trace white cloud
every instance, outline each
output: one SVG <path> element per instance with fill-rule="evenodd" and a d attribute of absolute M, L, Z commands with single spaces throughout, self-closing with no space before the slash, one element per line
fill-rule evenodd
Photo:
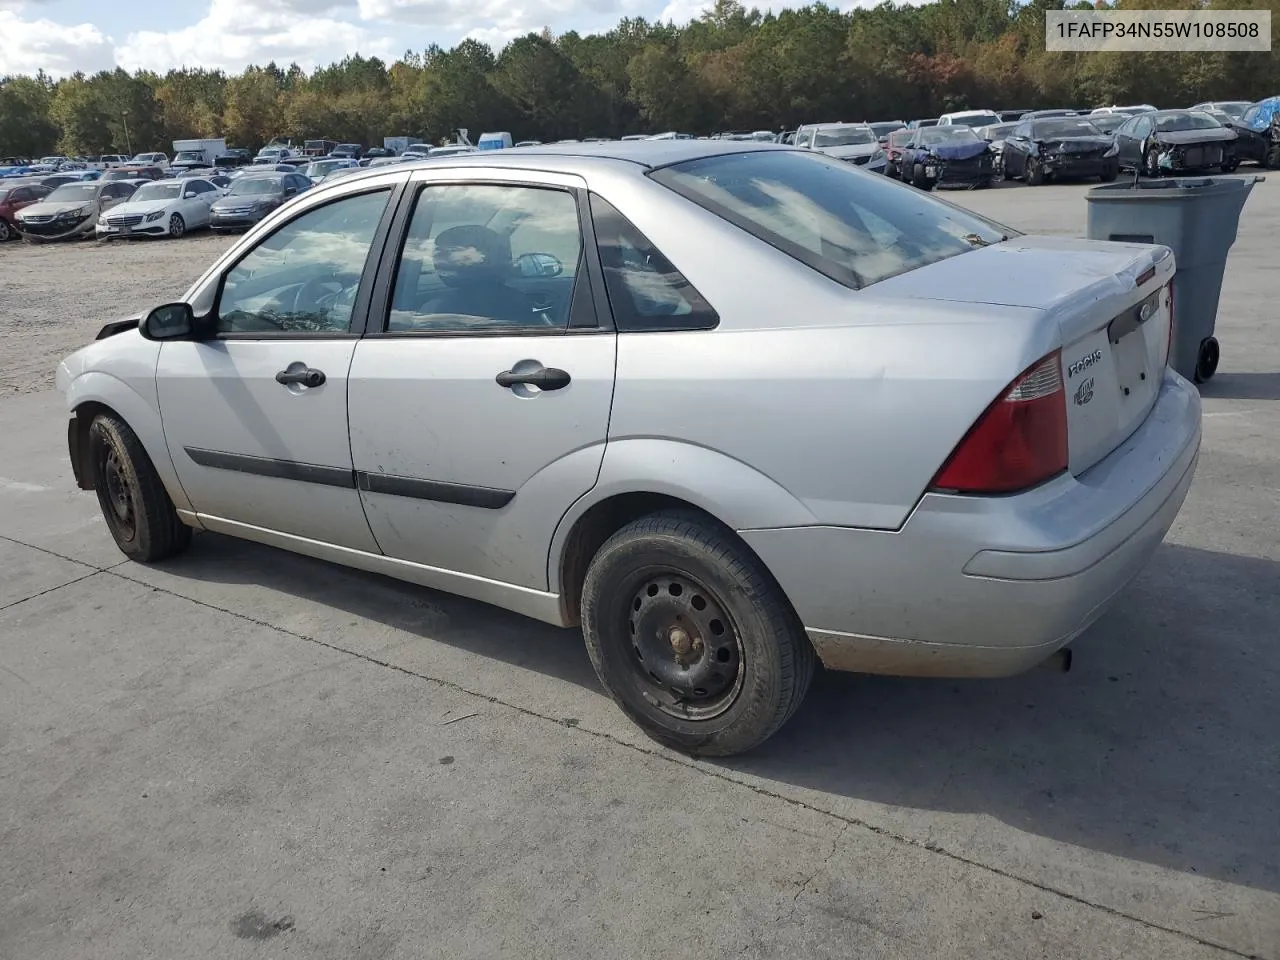
<path fill-rule="evenodd" d="M 72 25 L 58 24 L 46 19 L 25 19 L 23 4 L 0 0 L 0 74 L 34 74 L 41 69 L 52 75 L 58 76 L 83 71 L 88 74 L 114 67 L 114 43 L 98 27 L 87 23 Z"/>
<path fill-rule="evenodd" d="M 394 56 L 403 50 L 403 43 L 373 33 L 356 23 L 323 14 L 336 12 L 338 6 L 330 0 L 212 0 L 207 16 L 191 26 L 168 32 L 142 31 L 130 35 L 116 52 L 120 65 L 129 70 L 145 68 L 161 71 L 180 66 L 216 68 L 237 72 L 250 63 L 261 65 L 273 60 L 282 68 L 295 61 L 306 70 L 340 60 L 346 55 L 359 52 L 367 56 Z"/>

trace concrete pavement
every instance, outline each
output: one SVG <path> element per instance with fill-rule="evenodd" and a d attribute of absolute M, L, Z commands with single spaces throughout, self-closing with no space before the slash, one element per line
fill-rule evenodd
<path fill-rule="evenodd" d="M 153 569 L 121 561 L 89 495 L 72 486 L 58 397 L 38 392 L 0 402 L 0 957 L 45 958 L 796 957 L 1065 958 L 1280 957 L 1280 747 L 1277 743 L 1280 457 L 1280 359 L 1262 270 L 1253 269 L 1280 220 L 1280 183 L 1251 199 L 1223 305 L 1223 372 L 1206 389 L 1205 447 L 1194 488 L 1166 546 L 1114 610 L 1078 641 L 1071 674 L 1038 670 L 1010 681 L 954 682 L 822 675 L 795 721 L 757 753 L 725 763 L 695 762 L 657 748 L 627 723 L 597 687 L 579 637 L 470 602 L 213 535 L 200 535 L 187 555 Z M 1072 225 L 1080 188 L 1053 187 L 960 196 L 998 218 Z"/>

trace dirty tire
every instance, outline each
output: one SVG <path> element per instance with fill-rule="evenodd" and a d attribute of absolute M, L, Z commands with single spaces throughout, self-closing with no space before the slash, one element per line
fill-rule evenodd
<path fill-rule="evenodd" d="M 1045 177 L 1043 169 L 1038 160 L 1032 157 L 1028 157 L 1025 162 L 1024 175 L 1023 179 L 1028 185 L 1035 186 L 1043 185 L 1045 182 Z"/>
<path fill-rule="evenodd" d="M 1268 147 L 1264 159 L 1263 166 L 1272 169 L 1280 168 L 1280 144 L 1273 144 Z"/>
<path fill-rule="evenodd" d="M 1238 167 L 1240 162 L 1238 157 L 1232 156 L 1226 159 L 1220 166 L 1221 172 L 1225 174 L 1232 174 Z"/>
<path fill-rule="evenodd" d="M 1118 166 L 1106 167 L 1100 177 L 1100 182 L 1107 183 L 1114 182 L 1118 177 L 1119 170 Z"/>
<path fill-rule="evenodd" d="M 923 164 L 913 164 L 912 175 L 912 185 L 922 190 L 928 191 L 932 189 L 933 183 L 925 176 Z"/>
<path fill-rule="evenodd" d="M 177 239 L 182 237 L 186 231 L 186 225 L 184 220 L 180 214 L 175 213 L 170 217 L 168 225 L 168 235 L 172 238 Z"/>
<path fill-rule="evenodd" d="M 15 235 L 15 231 L 4 218 L 0 218 L 0 242 L 4 242 L 12 239 Z"/>
<path fill-rule="evenodd" d="M 90 466 L 99 503 L 108 527 L 119 549 L 132 560 L 149 563 L 165 559 L 183 551 L 190 543 L 192 530 L 180 521 L 173 505 L 139 438 L 124 421 L 110 414 L 98 414 L 89 428 Z"/>
<path fill-rule="evenodd" d="M 588 652 L 601 683 L 626 714 L 653 739 L 687 754 L 724 757 L 746 751 L 764 742 L 790 718 L 804 698 L 814 673 L 815 655 L 799 619 L 764 565 L 732 532 L 698 513 L 666 510 L 634 521 L 614 534 L 593 557 L 583 587 L 581 619 Z M 654 671 L 676 678 L 674 683 L 703 683 L 708 688 L 680 700 Z M 694 638 L 691 664 L 680 665 L 674 631 L 687 627 L 680 640 Z M 699 615 L 718 618 L 701 623 Z"/>

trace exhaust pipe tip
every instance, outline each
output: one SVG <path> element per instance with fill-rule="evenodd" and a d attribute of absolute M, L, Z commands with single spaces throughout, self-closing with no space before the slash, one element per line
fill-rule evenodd
<path fill-rule="evenodd" d="M 1067 647 L 1063 647 L 1052 654 L 1044 661 L 1044 665 L 1063 673 L 1069 672 L 1071 668 L 1073 656 L 1071 648 Z"/>

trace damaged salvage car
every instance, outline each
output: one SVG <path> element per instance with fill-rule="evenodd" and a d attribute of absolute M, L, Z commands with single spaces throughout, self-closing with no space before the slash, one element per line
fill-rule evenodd
<path fill-rule="evenodd" d="M 954 125 L 939 125 L 915 130 L 903 149 L 898 163 L 901 179 L 920 189 L 928 191 L 938 186 L 965 186 L 971 189 L 989 187 L 995 176 L 994 154 L 989 144 L 968 126 Z"/>
<path fill-rule="evenodd" d="M 1236 150 L 1237 135 L 1208 114 L 1185 110 L 1166 110 L 1141 114 L 1130 118 L 1116 130 L 1114 136 L 1120 164 L 1127 169 L 1136 169 L 1149 178 L 1179 172 L 1197 172 L 1215 169 L 1228 173 L 1236 169 L 1239 159 Z"/>
<path fill-rule="evenodd" d="M 1002 170 L 1004 179 L 1020 178 L 1029 185 L 1040 185 L 1051 179 L 1098 177 L 1104 182 L 1115 181 L 1119 170 L 1117 150 L 1112 138 L 1099 130 L 1084 116 L 1026 121 L 1019 124 L 1006 136 L 1002 152 Z"/>
<path fill-rule="evenodd" d="M 1238 120 L 1229 124 L 1232 131 L 1236 134 L 1235 155 L 1237 161 L 1248 160 L 1272 169 L 1280 168 L 1280 97 L 1272 97 L 1254 104 L 1247 108 Z"/>
<path fill-rule="evenodd" d="M 178 300 L 113 324 L 58 366 L 70 462 L 79 488 L 95 491 L 108 532 L 126 558 L 154 564 L 189 548 L 193 530 L 214 531 L 482 601 L 561 627 L 579 626 L 601 685 L 639 726 L 662 743 L 693 754 L 730 755 L 761 744 L 799 709 L 818 662 L 833 670 L 920 676 L 1012 676 L 1054 655 L 1102 614 L 1146 564 L 1177 515 L 1195 471 L 1202 428 L 1198 390 L 1168 367 L 1174 254 L 1164 246 L 1023 235 L 944 201 L 812 150 L 757 142 L 674 140 L 540 146 L 372 168 L 311 189 L 275 209 L 224 251 Z"/>

